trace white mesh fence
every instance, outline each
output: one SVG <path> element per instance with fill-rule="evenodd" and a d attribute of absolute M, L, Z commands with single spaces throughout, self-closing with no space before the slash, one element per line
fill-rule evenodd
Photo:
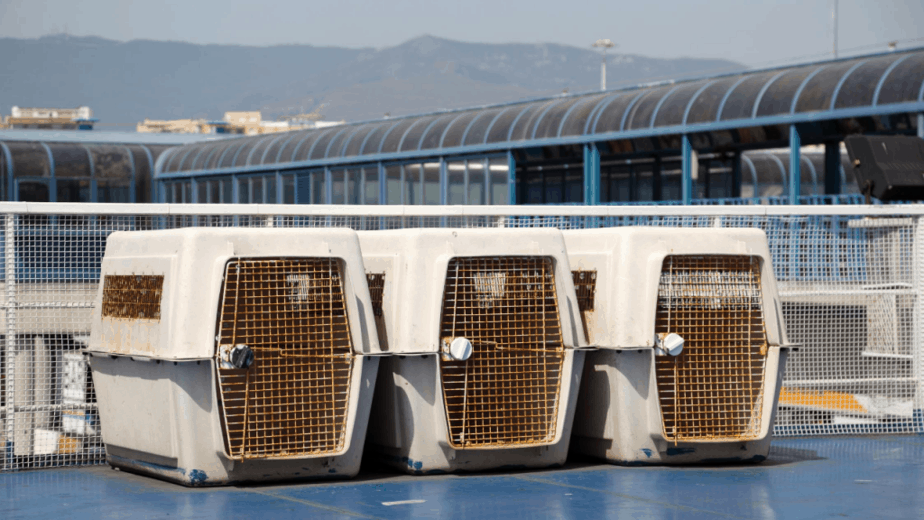
<path fill-rule="evenodd" d="M 419 227 L 557 227 L 565 229 L 635 225 L 683 227 L 755 227 L 767 231 L 790 342 L 804 345 L 789 357 L 774 432 L 775 436 L 849 434 L 924 433 L 924 313 L 920 307 L 924 291 L 924 210 L 916 207 L 720 207 L 441 207 L 247 206 L 254 214 L 241 214 L 242 206 L 193 206 L 49 205 L 1 204 L 0 209 L 0 372 L 0 469 L 5 470 L 103 463 L 104 455 L 91 374 L 82 352 L 88 342 L 91 314 L 107 237 L 111 232 L 201 226 L 296 227 L 348 227 L 367 230 Z"/>

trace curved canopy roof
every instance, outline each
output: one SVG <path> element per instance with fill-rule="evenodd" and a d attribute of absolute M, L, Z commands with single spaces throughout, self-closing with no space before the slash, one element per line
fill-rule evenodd
<path fill-rule="evenodd" d="M 383 159 L 383 154 L 420 155 L 441 155 L 479 147 L 498 149 L 497 144 L 522 145 L 524 141 L 559 139 L 605 134 L 618 139 L 618 133 L 677 127 L 679 132 L 689 126 L 742 120 L 749 127 L 761 122 L 752 120 L 831 111 L 924 101 L 924 50 L 878 55 L 600 93 L 551 98 L 501 106 L 472 109 L 252 137 L 188 145 L 173 150 L 160 166 L 161 173 L 226 170 L 298 163 Z"/>

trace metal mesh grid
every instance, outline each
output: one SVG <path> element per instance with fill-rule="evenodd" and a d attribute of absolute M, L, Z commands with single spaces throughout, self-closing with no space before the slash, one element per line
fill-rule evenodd
<path fill-rule="evenodd" d="M 470 257 L 452 259 L 448 265 L 441 317 L 441 337 L 446 343 L 457 337 L 469 338 L 473 347 L 473 354 L 466 362 L 444 357 L 440 362 L 442 386 L 451 446 L 458 448 L 514 447 L 551 442 L 555 436 L 561 374 L 564 357 L 562 337 L 552 260 L 547 257 Z"/>
<path fill-rule="evenodd" d="M 161 301 L 164 277 L 163 275 L 106 275 L 104 281 L 101 315 L 107 317 L 136 320 L 147 320 L 160 321 Z"/>
<path fill-rule="evenodd" d="M 924 433 L 924 314 L 919 303 L 924 295 L 924 220 L 920 216 L 880 217 L 878 208 L 863 214 L 841 214 L 807 215 L 799 208 L 773 215 L 737 215 L 734 207 L 713 207 L 710 215 L 589 215 L 584 207 L 537 209 L 533 215 L 441 215 L 413 216 L 340 214 L 322 215 L 183 214 L 177 207 L 158 215 L 123 214 L 107 205 L 87 205 L 80 214 L 0 214 L 0 366 L 0 446 L 0 471 L 103 463 L 104 456 L 90 370 L 80 353 L 86 346 L 107 235 L 115 231 L 201 227 L 347 227 L 366 230 L 418 227 L 555 227 L 573 229 L 627 226 L 761 228 L 767 235 L 790 342 L 805 345 L 789 356 L 773 435 Z M 369 212 L 369 206 L 350 209 Z"/>
<path fill-rule="evenodd" d="M 763 316 L 759 258 L 747 256 L 672 256 L 665 257 L 659 282 L 655 328 L 657 334 L 676 333 L 685 339 L 683 351 L 677 356 L 656 356 L 655 369 L 664 434 L 669 441 L 749 440 L 760 434 L 761 406 L 768 344 Z"/>
<path fill-rule="evenodd" d="M 594 306 L 596 282 L 596 271 L 588 270 L 572 270 L 573 283 L 576 293 L 579 309 L 581 313 L 582 323 L 585 337 L 589 343 L 593 342 L 589 330 L 588 323 L 594 311 Z"/>
<path fill-rule="evenodd" d="M 253 366 L 243 370 L 219 364 L 218 373 L 227 451 L 232 458 L 243 459 L 297 457 L 339 453 L 344 449 L 350 380 L 353 361 L 349 322 L 346 310 L 340 262 L 330 258 L 285 258 L 281 259 L 233 259 L 227 264 L 219 313 L 218 353 L 224 346 L 247 345 L 255 353 Z"/>

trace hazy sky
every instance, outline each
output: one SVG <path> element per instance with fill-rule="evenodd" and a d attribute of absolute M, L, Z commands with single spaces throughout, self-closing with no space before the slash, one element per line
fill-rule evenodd
<path fill-rule="evenodd" d="M 145 39 L 252 45 L 299 43 L 322 46 L 387 47 L 424 34 L 458 40 L 477 42 L 559 43 L 585 47 L 598 38 L 609 38 L 618 43 L 617 51 L 660 57 L 701 57 L 726 58 L 757 66 L 822 58 L 832 50 L 832 0 L 711 0 L 703 3 L 689 0 L 577 1 L 521 0 L 394 0 L 387 2 L 352 0 L 314 1 L 196 0 L 165 2 L 133 0 L 0 0 L 0 37 L 34 37 L 66 31 L 74 35 L 94 35 L 118 40 Z M 900 40 L 899 47 L 924 46 L 924 0 L 839 0 L 839 46 L 843 53 L 885 51 L 887 41 Z"/>

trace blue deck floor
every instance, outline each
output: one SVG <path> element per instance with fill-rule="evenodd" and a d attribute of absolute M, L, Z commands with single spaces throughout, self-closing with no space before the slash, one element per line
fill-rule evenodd
<path fill-rule="evenodd" d="M 225 520 L 246 517 L 279 519 L 294 518 L 572 518 L 595 517 L 630 518 L 883 518 L 924 519 L 924 436 L 881 436 L 784 439 L 774 441 L 770 459 L 759 465 L 690 467 L 616 467 L 589 461 L 573 462 L 559 470 L 413 477 L 366 469 L 356 480 L 333 483 L 309 483 L 192 489 L 110 469 L 106 466 L 20 472 L 0 475 L 3 499 L 0 503 L 0 518 L 212 518 Z"/>

